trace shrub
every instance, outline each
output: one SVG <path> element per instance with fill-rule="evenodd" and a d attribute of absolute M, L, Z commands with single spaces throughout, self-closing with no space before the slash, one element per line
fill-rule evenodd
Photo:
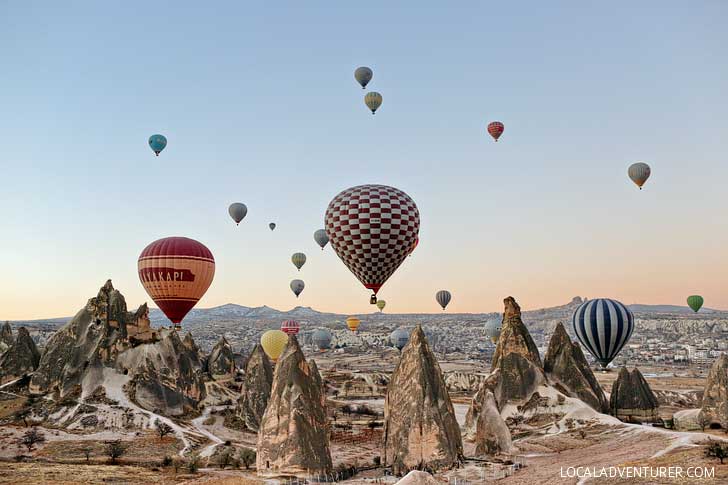
<path fill-rule="evenodd" d="M 199 468 L 200 459 L 199 455 L 195 454 L 192 454 L 186 463 L 186 467 L 188 472 L 194 474 L 196 474 Z"/>
<path fill-rule="evenodd" d="M 223 469 L 231 464 L 232 460 L 232 453 L 230 449 L 226 449 L 221 453 L 219 454 L 218 459 L 218 465 L 219 465 L 221 469 Z"/>
<path fill-rule="evenodd" d="M 172 457 L 168 456 L 166 456 L 162 459 L 161 463 L 161 467 L 168 467 L 172 465 L 173 464 L 173 460 Z"/>
<path fill-rule="evenodd" d="M 711 458 L 718 458 L 723 465 L 725 458 L 728 458 L 728 445 L 723 444 L 717 441 L 709 440 L 705 450 L 705 456 Z"/>
<path fill-rule="evenodd" d="M 86 459 L 86 463 L 89 463 L 92 452 L 92 448 L 90 446 L 86 446 L 81 449 L 81 450 L 84 455 Z"/>
<path fill-rule="evenodd" d="M 240 450 L 239 457 L 240 461 L 245 467 L 246 471 L 255 461 L 256 459 L 256 451 L 252 449 L 248 448 L 244 448 Z"/>
<path fill-rule="evenodd" d="M 18 445 L 25 446 L 28 450 L 28 452 L 32 451 L 34 445 L 40 443 L 44 443 L 46 439 L 43 433 L 39 431 L 36 427 L 32 427 L 26 431 L 18 441 Z"/>
<path fill-rule="evenodd" d="M 110 441 L 105 441 L 105 454 L 110 457 L 111 463 L 116 463 L 117 459 L 124 455 L 128 449 L 128 444 L 123 442 L 120 440 L 114 440 Z"/>

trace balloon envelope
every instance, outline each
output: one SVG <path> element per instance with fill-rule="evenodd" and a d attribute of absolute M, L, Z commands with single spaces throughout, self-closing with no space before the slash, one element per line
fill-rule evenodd
<path fill-rule="evenodd" d="M 488 133 L 495 139 L 496 143 L 504 131 L 504 125 L 500 122 L 496 121 L 488 124 L 487 129 Z"/>
<path fill-rule="evenodd" d="M 294 294 L 298 297 L 304 289 L 305 285 L 304 281 L 303 281 L 299 279 L 295 279 L 290 282 L 290 287 Z"/>
<path fill-rule="evenodd" d="M 160 134 L 155 134 L 149 137 L 148 143 L 150 147 L 154 152 L 158 156 L 161 151 L 166 147 L 167 141 L 166 137 Z"/>
<path fill-rule="evenodd" d="M 330 348 L 332 339 L 332 335 L 330 331 L 326 329 L 317 329 L 312 335 L 312 341 L 315 347 L 321 350 L 325 350 Z"/>
<path fill-rule="evenodd" d="M 365 89 L 367 84 L 372 80 L 373 74 L 372 70 L 368 67 L 363 66 L 357 68 L 354 73 L 355 80 L 362 86 L 362 89 Z"/>
<path fill-rule="evenodd" d="M 287 320 L 281 323 L 281 330 L 287 334 L 292 335 L 297 335 L 300 330 L 300 325 L 298 321 L 294 320 Z"/>
<path fill-rule="evenodd" d="M 384 300 L 379 299 L 376 304 L 377 308 L 381 311 L 380 312 L 384 309 L 386 305 L 386 301 Z"/>
<path fill-rule="evenodd" d="M 305 264 L 306 260 L 306 255 L 303 253 L 297 252 L 292 255 L 291 259 L 292 263 L 296 266 L 298 270 Z"/>
<path fill-rule="evenodd" d="M 399 328 L 395 330 L 390 334 L 390 341 L 398 350 L 402 350 L 407 343 L 409 339 L 409 332 L 403 328 Z"/>
<path fill-rule="evenodd" d="M 245 204 L 239 202 L 235 202 L 230 205 L 228 211 L 231 218 L 238 224 L 244 219 L 247 214 L 247 208 Z"/>
<path fill-rule="evenodd" d="M 270 224 L 269 222 L 269 227 L 272 232 L 276 227 L 276 224 L 272 222 Z"/>
<path fill-rule="evenodd" d="M 629 340 L 634 329 L 634 318 L 632 312 L 620 302 L 612 299 L 594 299 L 583 302 L 573 313 L 572 322 L 574 333 L 582 344 L 604 368 L 614 359 Z"/>
<path fill-rule="evenodd" d="M 381 185 L 362 185 L 347 189 L 335 196 L 328 206 L 325 215 L 325 229 L 335 253 L 364 286 L 376 294 L 407 257 L 419 233 L 420 215 L 415 202 L 405 193 L 397 188 Z"/>
<path fill-rule="evenodd" d="M 211 251 L 200 242 L 184 237 L 167 237 L 150 243 L 141 253 L 138 260 L 138 274 L 144 288 L 156 304 L 174 324 L 179 324 L 186 315 L 205 293 L 211 284 L 215 271 L 215 262 Z"/>
<path fill-rule="evenodd" d="M 327 245 L 329 241 L 329 237 L 327 235 L 325 230 L 323 229 L 319 229 L 314 232 L 314 239 L 316 242 L 321 248 L 323 250 L 326 245 Z"/>
<path fill-rule="evenodd" d="M 371 110 L 372 114 L 375 114 L 376 110 L 381 106 L 383 99 L 380 93 L 372 91 L 366 94 L 364 100 L 367 107 Z"/>
<path fill-rule="evenodd" d="M 642 162 L 638 162 L 631 165 L 628 169 L 628 175 L 631 180 L 641 189 L 644 184 L 651 175 L 651 169 L 648 164 Z"/>
<path fill-rule="evenodd" d="M 264 351 L 271 360 L 276 361 L 284 351 L 289 339 L 288 334 L 280 330 L 269 330 L 262 334 L 260 341 Z"/>
<path fill-rule="evenodd" d="M 702 306 L 704 302 L 704 300 L 702 296 L 698 295 L 692 295 L 687 298 L 687 303 L 691 309 L 695 312 L 698 312 Z"/>
<path fill-rule="evenodd" d="M 436 293 L 436 300 L 441 306 L 444 311 L 451 299 L 451 294 L 449 291 L 445 290 L 441 290 Z"/>
<path fill-rule="evenodd" d="M 361 322 L 359 318 L 351 316 L 347 318 L 346 323 L 347 326 L 350 330 L 355 332 L 358 328 L 359 327 Z"/>
<path fill-rule="evenodd" d="M 502 319 L 501 317 L 499 317 L 488 320 L 485 325 L 485 333 L 486 337 L 490 339 L 493 344 L 496 344 L 498 340 L 501 331 Z"/>

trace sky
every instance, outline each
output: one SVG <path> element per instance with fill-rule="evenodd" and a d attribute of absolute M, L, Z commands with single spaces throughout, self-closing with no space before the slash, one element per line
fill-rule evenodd
<path fill-rule="evenodd" d="M 563 304 L 575 296 L 615 298 L 625 303 L 684 304 L 687 294 L 703 294 L 706 307 L 728 309 L 728 232 L 725 183 L 728 174 L 727 1 L 505 2 L 199 2 L 0 1 L 0 266 L 0 318 L 15 320 L 73 315 L 110 277 L 132 308 L 149 300 L 137 277 L 137 256 L 151 240 L 179 234 L 204 242 L 216 257 L 216 276 L 199 308 L 231 303 L 289 309 L 297 305 L 344 313 L 371 312 L 367 292 L 328 247 L 322 252 L 312 239 L 329 201 L 345 187 L 376 182 L 404 189 L 416 202 L 421 214 L 420 245 L 379 292 L 390 312 L 437 312 L 436 290 L 451 290 L 450 312 L 502 311 L 502 299 L 511 294 L 527 309 Z M 367 110 L 352 71 L 362 64 L 374 69 L 370 88 L 383 94 L 383 104 L 374 117 Z M 636 160 L 650 163 L 653 174 L 641 192 L 626 176 L 627 167 Z M 250 211 L 239 227 L 227 215 L 229 203 L 243 201 Z M 146 142 L 153 133 L 164 133 L 170 143 L 157 159 Z M 502 139 L 495 144 L 484 129 L 494 119 L 506 124 Z M 289 289 L 290 279 L 303 278 L 307 287 L 297 300 Z M 309 258 L 299 273 L 289 260 L 299 250 Z"/>

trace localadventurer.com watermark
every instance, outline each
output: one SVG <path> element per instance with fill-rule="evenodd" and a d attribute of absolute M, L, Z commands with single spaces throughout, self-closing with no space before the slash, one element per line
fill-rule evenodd
<path fill-rule="evenodd" d="M 715 477 L 715 471 L 713 467 L 683 467 L 679 466 L 661 467 L 651 467 L 647 466 L 637 467 L 621 467 L 617 466 L 603 467 L 561 467 L 560 474 L 561 478 L 633 478 L 656 479 L 660 478 L 669 479 L 691 478 L 704 479 L 710 479 Z"/>

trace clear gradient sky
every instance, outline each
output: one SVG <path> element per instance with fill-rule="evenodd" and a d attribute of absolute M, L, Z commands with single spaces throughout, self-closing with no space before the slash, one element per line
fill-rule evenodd
<path fill-rule="evenodd" d="M 448 312 L 499 311 L 504 297 L 513 294 L 525 309 L 562 304 L 575 295 L 616 298 L 624 302 L 684 304 L 687 294 L 702 293 L 709 308 L 728 308 L 728 115 L 728 1 L 535 2 L 104 2 L 0 1 L 0 192 L 1 248 L 0 319 L 24 319 L 71 315 L 110 277 L 132 308 L 149 300 L 137 277 L 136 258 L 149 241 L 172 235 L 186 235 L 207 244 L 217 259 L 217 275 L 200 308 L 231 302 L 288 309 L 299 304 L 325 311 L 369 312 L 368 293 L 328 247 L 322 253 L 312 239 L 330 199 L 342 189 L 364 183 L 392 184 L 413 196 L 421 212 L 420 246 L 379 292 L 390 312 L 436 312 L 435 291 L 446 287 L 454 294 Z M 371 89 L 381 92 L 385 101 L 375 117 L 367 111 L 352 72 L 361 64 L 374 68 Z M 626 177 L 628 165 L 645 160 L 654 172 L 641 193 Z M 247 203 L 249 214 L 238 228 L 226 214 L 231 201 Z M 166 135 L 170 144 L 158 159 L 147 146 L 147 137 L 156 132 Z M 505 122 L 505 134 L 496 145 L 484 130 L 488 120 Z M 294 251 L 304 251 L 310 258 L 299 274 L 289 260 Z M 307 286 L 299 300 L 289 291 L 289 280 L 301 276 Z"/>

